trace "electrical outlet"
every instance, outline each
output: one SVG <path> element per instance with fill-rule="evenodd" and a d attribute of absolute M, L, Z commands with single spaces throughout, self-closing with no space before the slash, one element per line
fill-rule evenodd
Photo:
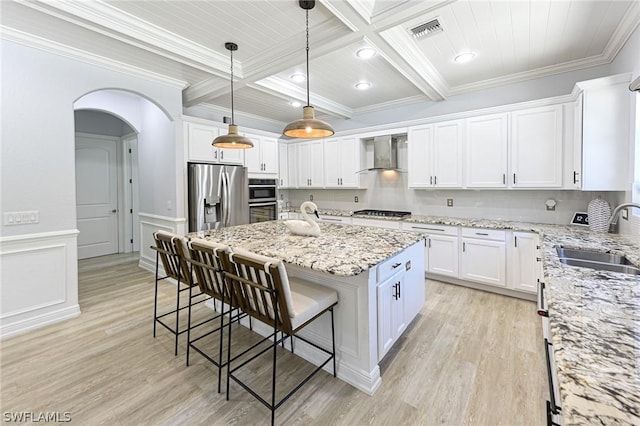
<path fill-rule="evenodd" d="M 354 202 L 357 203 L 359 202 L 359 200 L 358 196 L 354 196 Z"/>
<path fill-rule="evenodd" d="M 4 212 L 3 218 L 3 224 L 7 226 L 12 225 L 30 224 L 34 224 L 39 223 L 39 211 L 23 211 L 19 212 Z"/>
<path fill-rule="evenodd" d="M 452 198 L 448 198 L 447 201 L 447 206 L 449 207 L 453 207 L 453 200 Z"/>
<path fill-rule="evenodd" d="M 313 196 L 314 195 L 310 194 L 309 199 L 311 201 L 313 201 Z"/>

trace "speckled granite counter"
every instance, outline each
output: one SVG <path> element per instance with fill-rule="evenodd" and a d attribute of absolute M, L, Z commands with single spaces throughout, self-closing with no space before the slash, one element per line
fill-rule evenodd
<path fill-rule="evenodd" d="M 625 255 L 633 264 L 640 267 L 640 240 L 618 235 L 593 233 L 587 228 L 574 226 L 539 224 L 493 220 L 411 215 L 402 219 L 376 217 L 377 220 L 391 220 L 405 222 L 538 232 L 541 236 L 543 251 L 543 266 L 554 355 L 559 382 L 563 422 L 567 425 L 590 425 L 595 424 L 640 425 L 640 276 L 569 266 L 560 263 L 555 250 L 555 245 L 560 245 L 604 251 Z M 322 214 L 349 216 L 351 211 L 320 210 Z"/>
<path fill-rule="evenodd" d="M 289 263 L 319 271 L 341 276 L 349 276 L 358 275 L 424 238 L 424 236 L 415 233 L 350 225 L 320 223 L 321 235 L 317 237 L 308 237 L 293 235 L 287 230 L 282 221 L 273 221 L 232 227 L 219 230 L 188 234 L 191 237 L 198 237 L 218 241 L 234 247 L 239 247 L 260 254 L 277 258 Z"/>

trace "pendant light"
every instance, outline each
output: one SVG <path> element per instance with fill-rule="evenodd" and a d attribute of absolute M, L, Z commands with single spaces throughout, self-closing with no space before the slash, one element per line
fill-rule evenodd
<path fill-rule="evenodd" d="M 300 7 L 306 11 L 306 58 L 307 76 L 306 80 L 307 84 L 307 105 L 303 107 L 303 118 L 293 121 L 286 126 L 283 132 L 284 135 L 293 138 L 318 138 L 327 137 L 333 135 L 334 131 L 330 125 L 323 121 L 315 118 L 314 110 L 309 101 L 309 10 L 315 6 L 315 0 L 299 0 Z"/>
<path fill-rule="evenodd" d="M 238 133 L 238 127 L 235 123 L 234 118 L 234 102 L 233 83 L 234 79 L 233 68 L 233 52 L 237 50 L 238 48 L 237 44 L 230 42 L 225 43 L 225 48 L 230 51 L 231 75 L 231 122 L 228 128 L 228 134 L 219 136 L 214 139 L 212 143 L 213 147 L 237 149 L 242 149 L 253 148 L 253 143 L 250 139 L 243 136 Z"/>

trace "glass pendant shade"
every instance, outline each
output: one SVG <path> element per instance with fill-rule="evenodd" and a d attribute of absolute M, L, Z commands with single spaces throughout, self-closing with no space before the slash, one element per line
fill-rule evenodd
<path fill-rule="evenodd" d="M 307 105 L 303 107 L 303 118 L 293 121 L 286 126 L 283 132 L 285 136 L 293 138 L 321 138 L 333 135 L 334 131 L 330 124 L 321 120 L 316 119 L 313 107 L 310 105 L 309 96 L 309 10 L 315 6 L 315 0 L 299 0 L 300 7 L 306 11 L 306 63 L 307 73 L 306 77 Z"/>
<path fill-rule="evenodd" d="M 328 137 L 334 134 L 334 131 L 329 124 L 321 120 L 315 118 L 314 110 L 312 106 L 305 106 L 303 109 L 303 118 L 293 121 L 286 126 L 283 133 L 286 136 L 294 138 L 319 138 Z"/>
<path fill-rule="evenodd" d="M 212 144 L 213 146 L 221 148 L 234 149 L 242 149 L 253 148 L 254 146 L 253 142 L 248 138 L 243 136 L 238 133 L 238 126 L 234 124 L 229 125 L 228 135 L 221 135 L 215 138 Z"/>
<path fill-rule="evenodd" d="M 231 66 L 230 71 L 231 79 L 230 77 L 231 87 L 231 123 L 228 127 L 228 134 L 219 136 L 214 139 L 212 143 L 214 147 L 230 149 L 244 149 L 253 148 L 254 146 L 253 142 L 249 139 L 243 136 L 238 133 L 238 127 L 235 123 L 234 116 L 234 103 L 233 82 L 234 78 L 233 67 L 233 51 L 236 51 L 238 48 L 237 44 L 230 42 L 225 43 L 225 48 L 230 51 L 230 62 Z"/>

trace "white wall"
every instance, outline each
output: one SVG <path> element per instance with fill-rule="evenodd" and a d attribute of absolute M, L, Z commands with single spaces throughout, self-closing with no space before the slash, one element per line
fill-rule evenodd
<path fill-rule="evenodd" d="M 78 314 L 77 285 L 77 247 L 76 240 L 74 102 L 87 93 L 105 89 L 120 89 L 134 92 L 154 101 L 161 109 L 137 105 L 130 108 L 141 110 L 139 124 L 130 119 L 125 120 L 141 134 L 140 146 L 146 144 L 145 155 L 152 155 L 153 175 L 146 182 L 151 185 L 145 204 L 146 213 L 179 220 L 183 213 L 182 202 L 177 203 L 177 188 L 182 188 L 182 169 L 185 163 L 182 154 L 182 88 L 138 77 L 54 54 L 6 40 L 1 40 L 1 165 L 0 170 L 1 206 L 3 212 L 38 210 L 40 223 L 1 227 L 0 267 L 1 271 L 0 335 L 5 336 Z M 37 274 L 25 273 L 25 265 L 34 270 L 43 265 L 61 265 L 60 269 L 47 274 L 48 279 Z M 165 124 L 157 126 L 159 116 L 166 113 L 172 121 L 165 120 Z M 166 209 L 167 201 L 178 208 Z M 141 156 L 141 163 L 149 160 Z M 41 295 L 48 295 L 41 301 Z"/>
<path fill-rule="evenodd" d="M 120 119 L 108 113 L 90 110 L 76 110 L 74 115 L 75 117 L 75 128 L 76 132 L 87 133 L 119 137 L 135 132 L 134 130 Z"/>
<path fill-rule="evenodd" d="M 627 42 L 618 54 L 611 66 L 611 73 L 615 74 L 631 72 L 633 80 L 640 77 L 640 26 L 638 26 Z M 631 96 L 631 118 L 630 139 L 632 143 L 630 155 L 630 171 L 636 170 L 635 177 L 636 202 L 640 201 L 640 164 L 633 164 L 640 161 L 640 111 L 637 111 L 640 107 L 638 100 L 639 96 L 637 92 Z M 636 208 L 629 217 L 630 221 L 619 220 L 620 232 L 640 238 L 640 211 Z M 625 194 L 624 202 L 629 202 L 633 201 L 632 187 Z"/>

